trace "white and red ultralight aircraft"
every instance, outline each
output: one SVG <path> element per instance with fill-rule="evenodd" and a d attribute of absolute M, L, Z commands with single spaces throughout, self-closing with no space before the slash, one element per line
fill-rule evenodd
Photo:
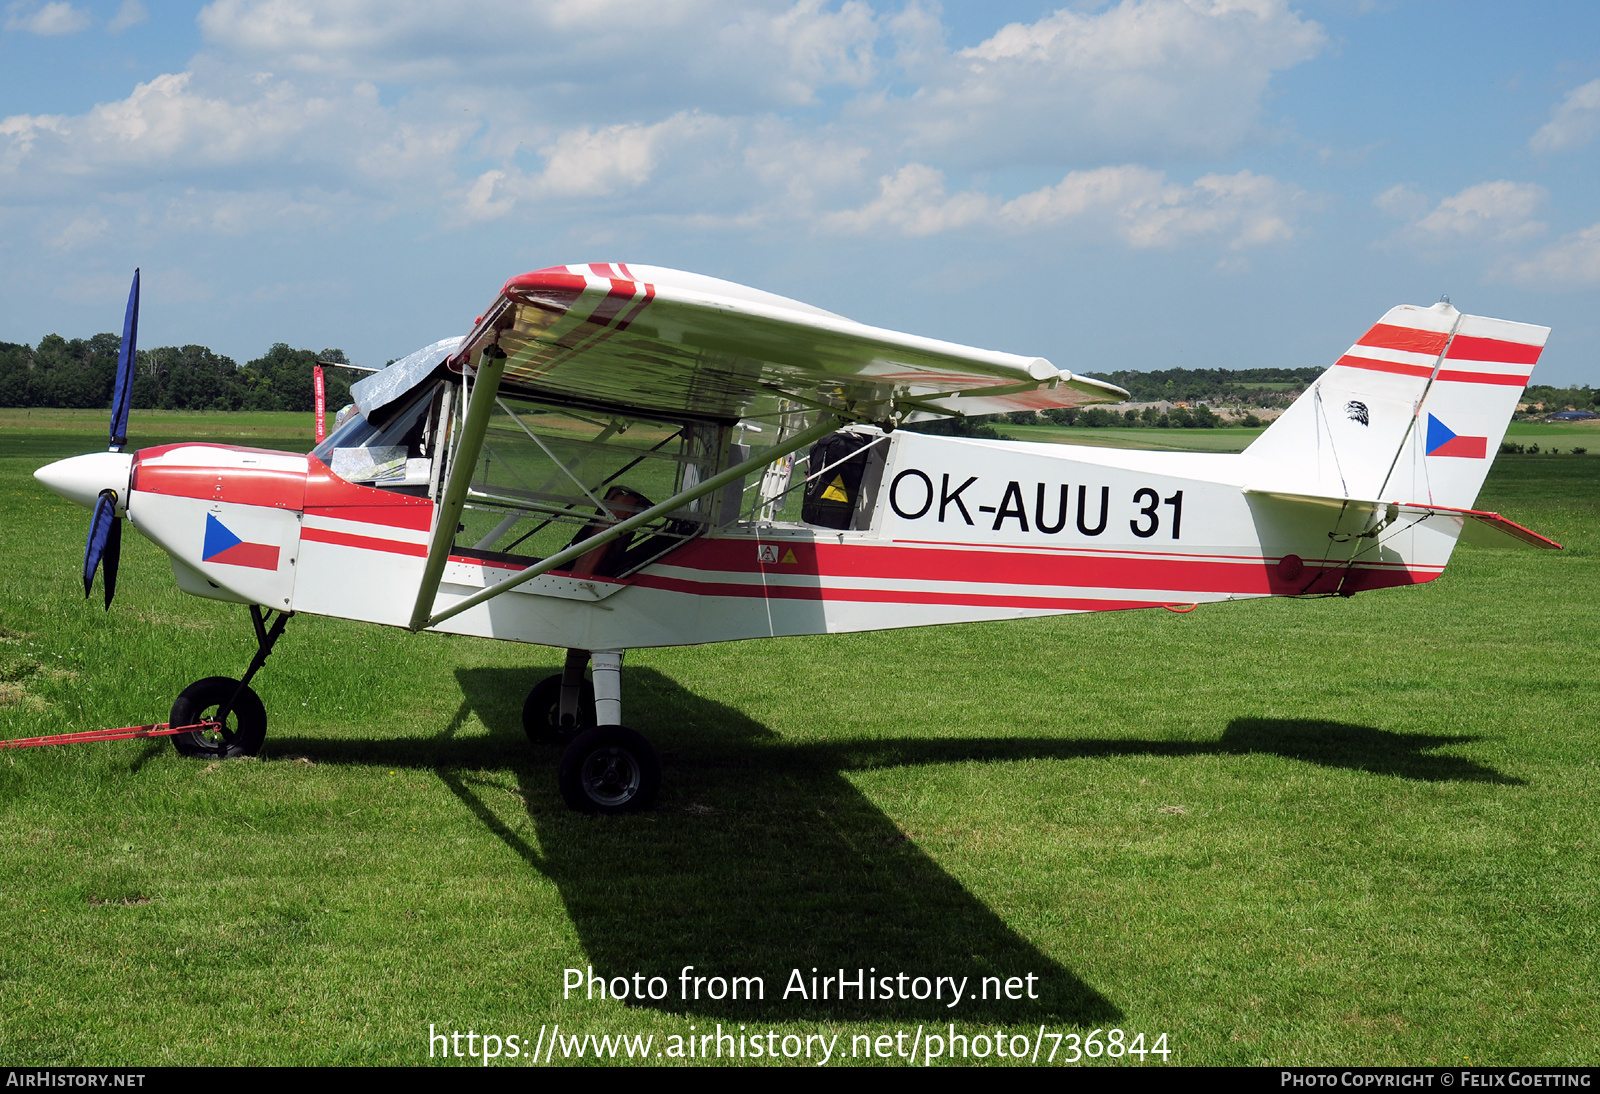
<path fill-rule="evenodd" d="M 623 725 L 620 666 L 627 649 L 1288 596 L 1343 595 L 1434 580 L 1458 543 L 1557 547 L 1501 516 L 1472 508 L 1549 328 L 1461 314 L 1447 303 L 1392 308 L 1241 454 L 1178 453 L 934 436 L 895 427 L 911 420 L 1122 401 L 1123 390 L 1034 359 L 873 328 L 786 298 L 716 279 L 662 268 L 600 263 L 543 269 L 510 279 L 469 334 L 423 348 L 353 385 L 354 406 L 309 455 L 194 442 L 122 452 L 137 309 L 137 275 L 130 303 L 108 452 L 63 459 L 35 473 L 49 489 L 96 510 L 85 560 L 85 592 L 103 555 L 109 607 L 122 517 L 167 553 L 184 592 L 248 605 L 260 645 L 244 678 L 209 677 L 183 689 L 169 718 L 180 753 L 212 756 L 253 755 L 264 742 L 266 712 L 249 684 L 294 612 L 566 648 L 566 668 L 532 689 L 523 716 L 530 736 L 565 743 L 559 787 L 573 809 L 617 813 L 647 806 L 660 786 L 660 761 L 646 738 Z"/>

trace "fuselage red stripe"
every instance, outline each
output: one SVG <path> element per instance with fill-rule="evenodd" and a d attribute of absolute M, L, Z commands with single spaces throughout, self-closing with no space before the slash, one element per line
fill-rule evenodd
<path fill-rule="evenodd" d="M 428 546 L 380 538 L 362 536 L 316 528 L 307 527 L 302 529 L 301 540 L 320 542 L 368 550 L 374 550 L 417 557 L 426 557 Z"/>
<path fill-rule="evenodd" d="M 911 549 L 860 544 L 841 546 L 785 543 L 780 550 L 793 552 L 796 562 L 762 564 L 756 560 L 756 545 L 747 540 L 701 540 L 662 560 L 662 564 L 721 575 L 739 574 L 806 577 L 958 582 L 979 586 L 994 584 L 1129 589 L 1175 589 L 1224 593 L 1269 593 L 1282 591 L 1293 583 L 1280 583 L 1277 575 L 1277 560 L 1265 558 L 1235 563 L 1179 558 L 1124 558 L 1076 555 Z"/>
<path fill-rule="evenodd" d="M 703 596 L 787 600 L 920 604 L 986 607 L 1012 607 L 1075 611 L 1101 611 L 1155 607 L 1176 601 L 1123 600 L 1064 597 L 1038 597 L 990 594 L 931 592 L 804 586 L 769 586 L 700 582 L 660 576 L 641 576 L 633 581 L 636 586 Z"/>
<path fill-rule="evenodd" d="M 136 466 L 137 477 L 134 488 L 149 493 L 211 501 L 295 510 L 301 509 L 305 493 L 305 473 L 254 468 L 207 466 L 166 466 L 140 461 Z"/>

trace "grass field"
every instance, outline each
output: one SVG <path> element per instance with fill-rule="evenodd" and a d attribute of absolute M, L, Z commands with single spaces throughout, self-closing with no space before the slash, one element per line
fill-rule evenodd
<path fill-rule="evenodd" d="M 851 1037 L 956 1022 L 959 1032 L 1118 1029 L 1166 1038 L 1177 1064 L 1595 1063 L 1600 1025 L 1600 773 L 1595 742 L 1600 456 L 1501 456 L 1479 501 L 1568 545 L 1561 554 L 1461 549 L 1440 581 L 1346 600 L 1276 601 L 740 644 L 630 654 L 625 671 L 626 718 L 662 748 L 667 771 L 659 807 L 635 818 L 593 819 L 570 814 L 555 793 L 555 748 L 529 746 L 518 724 L 523 694 L 559 663 L 559 651 L 296 617 L 257 683 L 272 720 L 262 759 L 211 764 L 180 759 L 166 742 L 128 742 L 0 753 L 0 1058 L 13 1064 L 426 1063 L 428 1026 L 530 1038 L 558 1021 L 566 1033 L 680 1035 L 717 1025 L 839 1035 L 843 1064 Z M 84 599 L 77 575 L 88 515 L 35 485 L 34 467 L 105 443 L 100 414 L 0 412 L 0 737 L 159 721 L 189 680 L 241 671 L 254 647 L 242 609 L 183 597 L 154 546 L 129 535 L 113 610 Z M 790 969 L 1040 977 L 1038 1001 L 812 1003 L 779 999 Z M 563 969 L 590 966 L 607 975 L 737 974 L 766 976 L 765 1003 L 563 1001 Z M 137 445 L 195 437 L 305 450 L 304 415 L 134 415 Z M 1129 430 L 1125 441 L 1244 445 L 1250 432 Z M 1118 430 L 1038 430 L 1039 438 L 1102 443 Z"/>

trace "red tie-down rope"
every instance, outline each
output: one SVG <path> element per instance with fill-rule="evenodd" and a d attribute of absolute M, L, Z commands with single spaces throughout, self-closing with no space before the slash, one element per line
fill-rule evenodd
<path fill-rule="evenodd" d="M 190 725 L 173 727 L 166 723 L 98 730 L 92 730 L 20 739 L 0 740 L 0 749 L 32 747 L 48 745 L 120 740 L 138 738 L 166 736 L 182 733 L 221 729 L 220 723 L 208 720 Z"/>

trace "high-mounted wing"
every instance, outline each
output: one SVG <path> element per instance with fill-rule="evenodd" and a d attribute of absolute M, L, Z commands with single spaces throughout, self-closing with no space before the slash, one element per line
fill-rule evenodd
<path fill-rule="evenodd" d="M 864 421 L 908 420 L 939 414 L 981 414 L 1120 401 L 1128 394 L 1113 385 L 1061 370 L 1044 359 L 973 348 L 868 326 L 799 302 L 718 279 L 658 267 L 599 263 L 543 269 L 510 279 L 452 361 L 457 369 L 495 342 L 508 355 L 501 390 L 545 399 L 629 409 L 645 414 L 730 421 L 772 415 L 801 406 L 827 408 Z"/>

